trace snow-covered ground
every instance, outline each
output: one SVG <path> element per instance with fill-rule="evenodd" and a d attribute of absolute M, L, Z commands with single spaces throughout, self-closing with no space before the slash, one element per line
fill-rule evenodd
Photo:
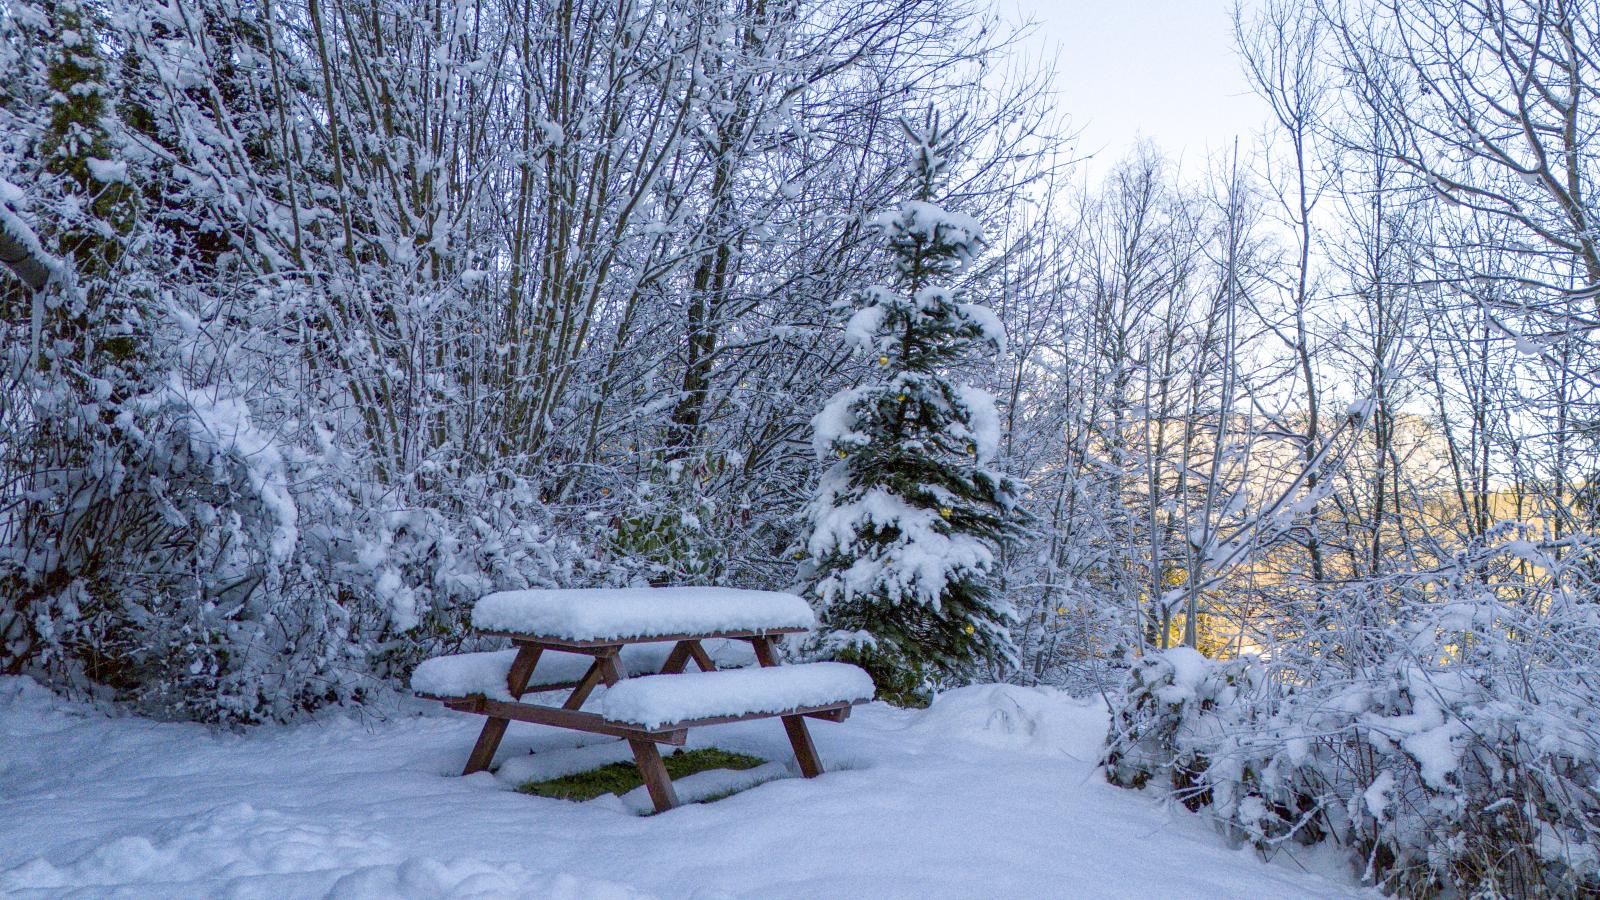
<path fill-rule="evenodd" d="M 1349 880 L 1303 859 L 1261 863 L 1249 851 L 1229 849 L 1199 818 L 1104 783 L 1092 765 L 1105 726 L 1102 708 L 1055 693 L 1002 686 L 974 687 L 944 695 L 926 712 L 866 705 L 844 724 L 814 723 L 811 728 L 830 773 L 810 782 L 796 777 L 780 724 L 769 720 L 691 731 L 690 746 L 711 744 L 787 763 L 738 774 L 738 780 L 774 779 L 725 799 L 642 818 L 643 796 L 575 803 L 514 793 L 505 773 L 549 775 L 625 756 L 621 744 L 572 733 L 514 723 L 500 752 L 502 775 L 456 776 L 482 720 L 406 699 L 379 715 L 344 712 L 308 724 L 231 733 L 107 714 L 55 698 L 29 679 L 0 679 L 0 895 L 108 897 L 455 897 L 622 898 L 627 897 L 762 898 L 1333 897 L 1359 893 Z M 679 782 L 681 796 L 703 796 L 728 786 L 733 775 L 705 773 Z"/>

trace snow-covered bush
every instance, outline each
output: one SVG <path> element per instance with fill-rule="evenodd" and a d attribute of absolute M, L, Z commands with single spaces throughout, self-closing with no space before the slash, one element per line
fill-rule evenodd
<path fill-rule="evenodd" d="M 1600 847 L 1600 718 L 1588 698 L 1575 703 L 1569 687 L 1541 678 L 1538 686 L 1485 668 L 1450 670 L 1401 662 L 1384 669 L 1365 687 L 1336 692 L 1307 709 L 1305 697 L 1286 704 L 1277 714 L 1278 733 L 1290 735 L 1290 723 L 1327 729 L 1327 735 L 1273 754 L 1261 789 L 1270 802 L 1288 794 L 1314 798 L 1325 807 L 1317 827 L 1362 855 L 1365 876 L 1403 893 L 1490 888 L 1509 895 L 1568 894 L 1600 889 L 1596 852 Z M 1250 835 L 1259 840 L 1275 836 L 1256 827 Z"/>
<path fill-rule="evenodd" d="M 681 458 L 648 466 L 645 477 L 631 484 L 625 507 L 614 522 L 610 543 L 617 565 L 629 569 L 635 576 L 656 585 L 706 583 L 716 579 L 720 546 L 713 529 L 718 510 L 709 482 L 728 466 L 726 457 L 704 453 L 691 458 Z"/>
<path fill-rule="evenodd" d="M 493 588 L 578 583 L 596 576 L 573 568 L 587 557 L 575 541 L 557 539 L 546 509 L 523 493 L 482 490 L 471 497 L 382 495 L 361 485 L 358 469 L 339 462 L 337 453 L 284 440 L 282 425 L 263 429 L 242 397 L 175 384 L 129 401 L 114 430 L 40 401 L 35 414 L 55 410 L 58 429 L 72 426 L 78 434 L 33 483 L 26 507 L 14 505 L 1 570 L 9 596 L 0 617 L 7 643 L 1 656 L 6 667 L 43 673 L 58 684 L 101 685 L 150 714 L 229 722 L 284 719 L 319 706 L 359 698 L 381 675 L 405 672 L 418 658 L 460 645 L 470 601 Z"/>
<path fill-rule="evenodd" d="M 1287 841 L 1329 841 L 1346 849 L 1365 880 L 1407 895 L 1572 896 L 1600 891 L 1600 707 L 1595 702 L 1594 672 L 1600 669 L 1600 620 L 1586 550 L 1558 558 L 1516 541 L 1453 566 L 1450 574 L 1395 580 L 1389 591 L 1433 590 L 1431 603 L 1386 606 L 1390 622 L 1378 629 L 1331 625 L 1321 633 L 1288 647 L 1265 667 L 1241 660 L 1213 661 L 1185 648 L 1150 654 L 1136 665 L 1114 712 L 1105 759 L 1107 779 L 1121 786 L 1170 783 L 1178 799 L 1215 817 L 1229 833 L 1267 851 Z M 1514 572 L 1531 560 L 1540 567 L 1515 589 L 1486 590 L 1477 580 L 1485 571 Z M 1359 641 L 1366 643 L 1357 667 L 1340 657 Z"/>
<path fill-rule="evenodd" d="M 442 492 L 419 496 L 409 505 L 369 497 L 366 505 L 345 508 L 346 518 L 331 518 L 305 542 L 305 551 L 319 580 L 344 596 L 366 602 L 373 617 L 373 666 L 377 675 L 405 678 L 418 661 L 439 653 L 457 651 L 473 639 L 469 623 L 472 604 L 481 596 L 496 590 L 582 586 L 616 580 L 613 573 L 582 540 L 569 535 L 574 531 L 526 488 L 492 489 L 483 479 L 467 479 L 454 494 Z"/>
<path fill-rule="evenodd" d="M 1204 795 L 1207 773 L 1226 733 L 1234 723 L 1231 718 L 1247 707 L 1240 695 L 1259 686 L 1261 672 L 1252 659 L 1215 663 L 1191 648 L 1181 647 L 1145 655 L 1132 668 L 1114 711 L 1104 759 L 1108 781 L 1121 786 L 1141 787 L 1152 780 L 1167 781 L 1191 809 L 1209 802 Z"/>
<path fill-rule="evenodd" d="M 17 2 L 0 11 L 0 57 L 13 77 L 0 90 L 0 221 L 6 241 L 30 255 L 0 277 L 4 345 L 0 423 L 0 672 L 32 672 L 61 687 L 107 693 L 151 714 L 233 723 L 284 719 L 320 706 L 355 699 L 422 656 L 462 642 L 467 604 L 488 589 L 591 579 L 581 526 L 562 538 L 533 477 L 509 478 L 465 464 L 451 442 L 461 427 L 436 415 L 425 447 L 416 424 L 441 407 L 451 385 L 420 375 L 409 393 L 394 387 L 397 372 L 418 363 L 417 329 L 449 327 L 450 282 L 390 241 L 385 252 L 327 252 L 318 212 L 301 202 L 318 191 L 289 179 L 318 177 L 316 164 L 293 171 L 274 155 L 286 121 L 267 96 L 286 102 L 268 57 L 305 79 L 289 48 L 271 46 L 258 10 L 206 1 L 184 9 L 134 2 L 111 16 L 92 4 Z M 380 304 L 374 297 L 420 297 L 410 304 Z"/>

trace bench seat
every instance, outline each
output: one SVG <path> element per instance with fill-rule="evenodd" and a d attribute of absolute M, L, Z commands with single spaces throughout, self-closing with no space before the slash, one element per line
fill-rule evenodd
<path fill-rule="evenodd" d="M 608 722 L 656 731 L 717 722 L 781 715 L 801 715 L 872 700 L 875 687 L 866 672 L 856 666 L 835 662 L 819 662 L 778 667 L 742 669 L 628 679 L 612 687 L 600 698 L 598 712 Z"/>
<path fill-rule="evenodd" d="M 509 670 L 517 654 L 517 649 L 456 654 L 426 660 L 414 670 L 410 684 L 414 693 L 433 700 L 480 696 L 493 700 L 512 701 L 507 685 Z M 575 686 L 586 674 L 593 661 L 592 655 L 548 651 L 542 653 L 528 684 L 528 692 Z M 671 643 L 646 643 L 623 646 L 618 659 L 627 674 L 638 675 L 659 672 L 673 649 Z M 732 640 L 706 640 L 701 645 L 719 668 L 751 665 L 756 661 L 749 643 Z"/>

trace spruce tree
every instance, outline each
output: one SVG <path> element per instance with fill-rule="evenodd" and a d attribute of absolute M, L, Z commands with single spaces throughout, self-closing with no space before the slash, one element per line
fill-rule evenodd
<path fill-rule="evenodd" d="M 981 353 L 1003 354 L 1005 336 L 997 318 L 984 306 L 964 301 L 955 283 L 985 246 L 980 223 L 935 204 L 951 160 L 954 133 L 931 114 L 922 125 L 903 124 L 909 140 L 911 199 L 871 219 L 894 263 L 891 283 L 865 288 L 843 306 L 852 311 L 844 335 L 854 350 L 871 356 L 873 374 L 865 383 L 835 395 L 812 421 L 816 452 L 833 461 L 810 508 L 812 531 L 808 547 L 816 569 L 814 592 L 822 608 L 822 651 L 861 665 L 871 673 L 883 698 L 899 703 L 923 702 L 932 688 L 969 678 L 983 663 L 1012 659 L 1011 606 L 988 582 L 999 545 L 1017 529 L 1016 484 L 990 466 L 998 445 L 999 421 L 992 396 L 980 389 L 952 381 L 949 374 Z"/>

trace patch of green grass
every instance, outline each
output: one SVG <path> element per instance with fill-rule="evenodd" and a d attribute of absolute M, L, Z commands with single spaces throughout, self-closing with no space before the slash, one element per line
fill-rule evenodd
<path fill-rule="evenodd" d="M 606 793 L 621 795 L 641 786 L 643 781 L 635 765 L 629 762 L 616 762 L 594 769 L 543 781 L 525 783 L 518 788 L 519 792 L 545 797 L 585 802 Z M 669 775 L 674 780 L 699 772 L 715 769 L 748 770 L 764 764 L 766 760 L 714 748 L 703 748 L 689 751 L 677 750 L 663 759 Z"/>

